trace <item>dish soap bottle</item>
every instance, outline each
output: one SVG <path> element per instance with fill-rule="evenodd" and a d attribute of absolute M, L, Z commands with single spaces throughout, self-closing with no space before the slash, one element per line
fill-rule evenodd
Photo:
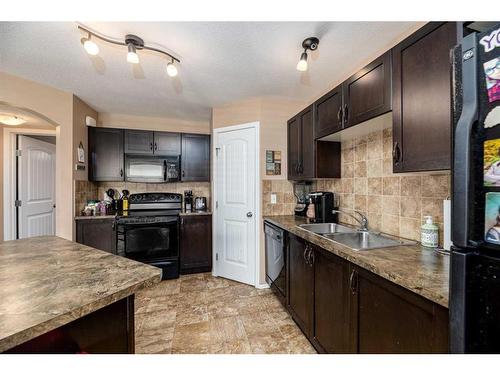
<path fill-rule="evenodd" d="M 438 235 L 439 229 L 437 225 L 433 223 L 432 216 L 423 216 L 426 220 L 425 224 L 421 225 L 421 244 L 425 247 L 434 248 L 438 248 Z"/>

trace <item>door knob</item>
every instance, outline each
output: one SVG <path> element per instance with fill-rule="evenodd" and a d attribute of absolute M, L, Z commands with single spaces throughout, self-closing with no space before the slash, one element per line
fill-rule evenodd
<path fill-rule="evenodd" d="M 248 211 L 246 215 L 249 219 L 250 218 L 253 216 L 253 213 L 249 211 L 249 213 Z"/>

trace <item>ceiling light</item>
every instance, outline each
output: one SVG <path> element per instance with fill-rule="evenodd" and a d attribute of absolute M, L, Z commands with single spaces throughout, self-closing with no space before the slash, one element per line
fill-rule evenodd
<path fill-rule="evenodd" d="M 129 63 L 138 64 L 139 62 L 139 57 L 137 53 L 136 52 L 136 48 L 133 43 L 129 43 L 128 46 L 127 60 Z"/>
<path fill-rule="evenodd" d="M 89 36 L 86 38 L 82 38 L 81 41 L 82 44 L 87 53 L 94 56 L 98 54 L 99 53 L 99 49 L 98 45 L 94 42 L 90 40 L 91 37 L 89 33 Z"/>
<path fill-rule="evenodd" d="M 19 117 L 11 115 L 0 115 L 0 123 L 1 123 L 5 125 L 13 126 L 20 125 L 26 123 L 26 120 L 23 119 Z"/>
<path fill-rule="evenodd" d="M 169 53 L 162 49 L 145 45 L 143 39 L 135 35 L 127 34 L 124 39 L 112 38 L 91 30 L 84 26 L 79 24 L 77 28 L 87 33 L 87 37 L 82 38 L 81 42 L 87 52 L 92 55 L 97 55 L 99 52 L 99 48 L 96 43 L 90 40 L 93 37 L 112 44 L 119 45 L 127 47 L 127 59 L 128 63 L 139 64 L 139 57 L 136 51 L 144 49 L 156 52 L 167 56 L 172 60 L 167 65 L 167 74 L 171 77 L 177 76 L 178 70 L 175 63 L 180 63 L 180 60 Z"/>
<path fill-rule="evenodd" d="M 296 69 L 302 72 L 307 71 L 308 67 L 307 58 L 308 58 L 307 51 L 309 50 L 313 51 L 317 49 L 319 43 L 319 39 L 315 37 L 309 37 L 302 42 L 302 48 L 304 48 L 304 52 L 302 53 L 299 61 L 297 64 Z"/>
<path fill-rule="evenodd" d="M 299 61 L 296 66 L 297 70 L 302 71 L 307 71 L 308 64 L 307 63 L 307 58 L 308 56 L 306 52 L 303 52 Z"/>
<path fill-rule="evenodd" d="M 167 65 L 166 69 L 167 73 L 170 77 L 174 77 L 177 76 L 178 72 L 177 68 L 174 64 L 173 59 L 172 62 L 167 63 Z"/>

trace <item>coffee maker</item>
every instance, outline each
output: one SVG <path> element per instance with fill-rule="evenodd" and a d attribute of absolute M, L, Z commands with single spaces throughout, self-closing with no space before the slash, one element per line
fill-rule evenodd
<path fill-rule="evenodd" d="M 337 205 L 337 201 L 335 193 L 331 192 L 320 191 L 316 191 L 309 194 L 312 204 L 314 204 L 315 212 L 315 217 L 314 221 L 317 223 L 337 223 L 338 221 L 337 213 L 332 212 L 334 209 L 338 209 Z"/>
<path fill-rule="evenodd" d="M 309 205 L 309 194 L 311 190 L 311 182 L 297 182 L 293 184 L 293 188 L 294 194 L 297 200 L 297 202 L 294 211 L 296 216 L 305 216 Z"/>

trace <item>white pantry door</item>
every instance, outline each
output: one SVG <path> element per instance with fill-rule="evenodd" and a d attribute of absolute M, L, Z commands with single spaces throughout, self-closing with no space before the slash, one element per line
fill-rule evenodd
<path fill-rule="evenodd" d="M 26 136 L 20 135 L 18 138 L 18 149 L 21 150 L 21 155 L 18 159 L 18 198 L 21 202 L 18 208 L 18 238 L 25 238 L 43 235 L 55 235 L 55 171 L 56 145 Z"/>
<path fill-rule="evenodd" d="M 258 155 L 256 151 L 257 143 L 257 128 L 252 125 L 248 127 L 239 127 L 235 130 L 221 131 L 217 133 L 216 142 L 216 160 L 215 164 L 216 186 L 215 232 L 216 240 L 216 274 L 223 277 L 245 283 L 255 285 L 256 275 L 257 240 L 256 235 L 256 189 L 257 167 L 256 159 Z"/>

